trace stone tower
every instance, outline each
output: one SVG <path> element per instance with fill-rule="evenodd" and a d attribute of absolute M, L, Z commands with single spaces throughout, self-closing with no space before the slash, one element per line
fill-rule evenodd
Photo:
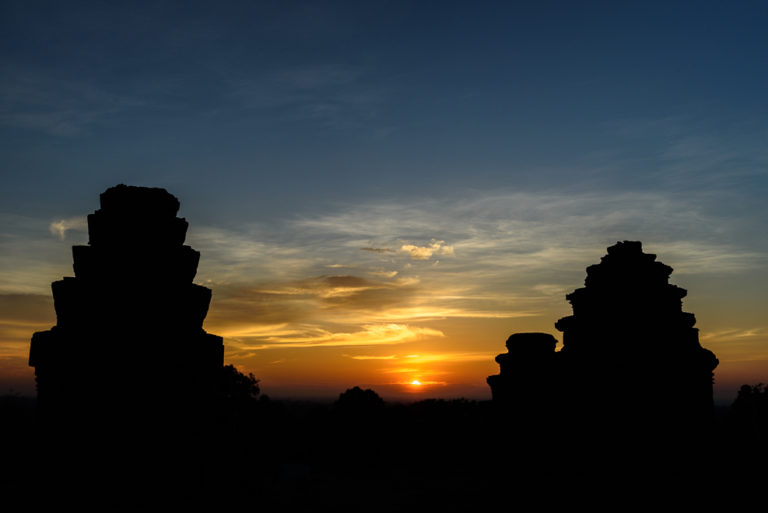
<path fill-rule="evenodd" d="M 525 405 L 557 405 L 561 416 L 590 418 L 600 422 L 607 419 L 631 423 L 637 426 L 659 421 L 665 425 L 685 426 L 702 422 L 713 412 L 713 371 L 719 362 L 714 354 L 700 345 L 694 315 L 682 311 L 682 299 L 686 294 L 686 290 L 668 283 L 672 268 L 657 261 L 655 255 L 643 253 L 640 242 L 624 241 L 612 246 L 598 264 L 588 267 L 585 285 L 566 296 L 573 309 L 573 315 L 562 318 L 554 326 L 563 333 L 563 348 L 556 353 L 554 338 L 546 334 L 515 334 L 507 342 L 509 353 L 497 356 L 502 373 L 488 378 L 495 402 L 510 403 L 532 410 Z"/>
<path fill-rule="evenodd" d="M 170 418 L 182 412 L 200 411 L 217 398 L 224 352 L 222 338 L 205 332 L 202 327 L 211 299 L 210 289 L 193 283 L 200 255 L 184 243 L 188 224 L 185 219 L 176 217 L 180 201 L 163 189 L 119 185 L 106 190 L 100 197 L 101 208 L 88 216 L 89 245 L 73 247 L 74 275 L 51 284 L 58 323 L 51 330 L 35 333 L 32 339 L 29 364 L 35 368 L 39 409 L 45 415 L 57 418 L 115 414 L 124 417 Z"/>
<path fill-rule="evenodd" d="M 554 393 L 552 385 L 558 378 L 558 366 L 556 348 L 557 341 L 552 335 L 544 333 L 514 333 L 506 340 L 507 353 L 500 354 L 494 359 L 500 365 L 500 374 L 490 376 L 486 379 L 491 389 L 494 402 L 515 404 L 519 407 L 532 407 L 536 405 L 549 402 L 550 395 Z"/>
<path fill-rule="evenodd" d="M 605 405 L 621 412 L 633 411 L 639 414 L 654 413 L 670 420 L 701 419 L 711 414 L 713 405 L 713 372 L 718 363 L 714 353 L 700 346 L 695 316 L 682 310 L 682 300 L 688 291 L 668 283 L 672 268 L 656 260 L 656 255 L 643 253 L 640 241 L 624 241 L 610 247 L 600 263 L 588 267 L 585 287 L 577 289 L 566 296 L 573 309 L 573 315 L 560 319 L 554 326 L 563 333 L 563 348 L 561 353 L 569 368 L 570 393 L 584 397 L 599 397 Z"/>

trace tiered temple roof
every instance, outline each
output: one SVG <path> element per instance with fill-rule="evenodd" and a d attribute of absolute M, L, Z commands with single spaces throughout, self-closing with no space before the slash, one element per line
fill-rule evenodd
<path fill-rule="evenodd" d="M 668 283 L 672 268 L 656 261 L 656 255 L 643 253 L 641 242 L 625 241 L 612 246 L 598 264 L 588 267 L 585 285 L 566 296 L 574 313 L 557 321 L 556 328 L 563 332 L 563 347 L 558 353 L 546 334 L 516 334 L 507 343 L 510 352 L 497 357 L 502 373 L 488 378 L 495 401 L 522 404 L 532 401 L 528 383 L 547 382 L 553 386 L 536 388 L 538 395 L 534 402 L 548 401 L 559 405 L 563 411 L 580 411 L 603 417 L 646 418 L 650 415 L 666 420 L 700 420 L 712 412 L 713 371 L 719 362 L 713 353 L 700 345 L 694 315 L 682 311 L 682 299 L 687 294 L 684 289 Z M 536 351 L 518 352 L 510 343 L 516 337 L 536 345 Z"/>
<path fill-rule="evenodd" d="M 202 327 L 211 299 L 210 289 L 193 283 L 200 254 L 184 243 L 188 224 L 185 219 L 176 217 L 180 201 L 163 189 L 117 185 L 100 194 L 101 208 L 88 216 L 89 245 L 73 247 L 75 277 L 66 277 L 52 284 L 57 323 L 51 330 L 33 334 L 29 364 L 35 368 L 40 409 L 50 414 L 86 410 L 134 412 L 139 409 L 165 411 L 173 405 L 198 405 L 218 394 L 220 370 L 223 365 L 223 345 L 221 337 L 206 333 Z"/>

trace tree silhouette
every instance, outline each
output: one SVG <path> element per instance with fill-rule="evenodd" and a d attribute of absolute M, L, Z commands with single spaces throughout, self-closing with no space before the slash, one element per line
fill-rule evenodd
<path fill-rule="evenodd" d="M 764 433 L 766 427 L 768 427 L 768 387 L 762 383 L 755 385 L 742 385 L 735 400 L 731 406 L 731 414 L 733 419 L 740 429 L 752 432 L 754 434 L 759 434 Z"/>
<path fill-rule="evenodd" d="M 229 401 L 240 403 L 245 403 L 259 399 L 260 392 L 259 382 L 260 380 L 255 377 L 253 373 L 244 374 L 238 371 L 232 364 L 226 365 L 222 368 L 222 385 L 224 398 Z"/>
<path fill-rule="evenodd" d="M 344 411 L 365 413 L 375 411 L 384 406 L 384 401 L 376 392 L 370 389 L 363 390 L 358 385 L 341 393 L 335 405 L 337 409 Z"/>

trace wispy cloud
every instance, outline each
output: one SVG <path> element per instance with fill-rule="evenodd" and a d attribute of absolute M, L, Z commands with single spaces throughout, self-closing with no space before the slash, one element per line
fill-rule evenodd
<path fill-rule="evenodd" d="M 392 355 L 379 356 L 373 355 L 343 355 L 346 357 L 358 360 L 395 360 L 404 361 L 411 365 L 420 364 L 428 364 L 438 362 L 455 362 L 478 361 L 486 361 L 493 358 L 493 354 L 486 352 L 480 352 L 468 353 L 445 351 L 447 352 L 422 354 Z M 408 368 L 409 372 L 415 370 L 414 368 Z"/>
<path fill-rule="evenodd" d="M 0 124 L 21 128 L 36 130 L 59 136 L 77 136 L 91 129 L 107 119 L 120 113 L 140 106 L 142 101 L 105 90 L 89 82 L 58 78 L 40 73 L 3 69 L 4 79 L 0 88 Z"/>
<path fill-rule="evenodd" d="M 445 245 L 445 241 L 432 240 L 427 246 L 420 246 L 412 244 L 402 244 L 399 251 L 409 254 L 411 259 L 416 260 L 429 260 L 434 255 L 454 255 L 454 250 L 453 246 Z"/>
<path fill-rule="evenodd" d="M 394 355 L 381 356 L 367 355 L 342 355 L 346 357 L 357 360 L 392 360 L 398 357 Z"/>
<path fill-rule="evenodd" d="M 702 334 L 701 339 L 708 342 L 713 342 L 732 341 L 742 339 L 751 339 L 759 337 L 768 339 L 767 329 L 764 327 L 755 327 L 747 329 L 735 328 L 723 329 Z"/>
<path fill-rule="evenodd" d="M 369 123 L 373 119 L 385 97 L 382 87 L 369 79 L 365 69 L 330 65 L 309 65 L 307 66 L 286 68 L 263 73 L 255 77 L 244 77 L 230 81 L 230 97 L 243 108 L 251 110 L 261 110 L 280 111 L 283 116 L 316 120 L 328 126 L 335 127 L 357 125 L 362 121 Z"/>
<path fill-rule="evenodd" d="M 243 363 L 256 361 L 264 352 L 287 349 L 303 352 L 316 348 L 368 348 L 360 351 L 345 349 L 349 363 L 392 368 L 439 372 L 442 365 L 479 365 L 503 349 L 503 337 L 489 345 L 456 347 L 456 336 L 446 326 L 462 324 L 515 326 L 539 319 L 548 327 L 568 307 L 563 295 L 583 283 L 585 267 L 599 261 L 606 247 L 621 239 L 643 240 L 645 251 L 655 253 L 679 275 L 703 279 L 758 272 L 767 265 L 762 252 L 720 235 L 730 230 L 730 218 L 711 214 L 709 198 L 661 193 L 623 193 L 608 197 L 597 194 L 536 194 L 497 191 L 456 198 L 344 205 L 319 216 L 293 218 L 270 224 L 223 228 L 192 226 L 187 242 L 202 253 L 198 281 L 213 288 L 213 299 L 205 329 L 224 336 L 229 360 Z M 56 236 L 66 236 L 83 221 L 64 219 L 31 223 L 39 248 L 50 255 L 55 251 L 64 269 L 71 265 L 71 253 Z M 4 277 L 5 291 L 13 277 L 40 271 L 24 257 L 24 237 L 10 231 L 3 236 L 5 267 L 14 271 Z M 702 340 L 713 345 L 759 339 L 760 325 L 751 330 L 709 335 L 702 333 Z M 21 343 L 21 331 L 6 321 L 4 329 Z M 742 357 L 734 344 L 731 358 Z M 51 280 L 69 271 L 59 269 Z M 375 347 L 390 348 L 377 355 Z M 7 350 L 18 354 L 22 345 Z M 40 287 L 45 294 L 50 280 Z M 270 355 L 273 362 L 283 355 Z"/>
<path fill-rule="evenodd" d="M 50 232 L 61 240 L 65 240 L 67 232 L 72 230 L 83 231 L 87 231 L 87 221 L 85 217 L 75 217 L 71 218 L 51 221 L 49 228 Z"/>
<path fill-rule="evenodd" d="M 606 247 L 620 240 L 643 240 L 645 252 L 654 252 L 679 275 L 700 276 L 746 272 L 765 266 L 765 257 L 753 249 L 720 240 L 714 234 L 729 230 L 729 219 L 711 215 L 701 198 L 658 193 L 623 193 L 610 197 L 598 194 L 546 194 L 507 193 L 497 192 L 456 199 L 348 205 L 325 215 L 287 220 L 283 225 L 267 230 L 256 226 L 240 232 L 199 227 L 191 242 L 202 252 L 203 276 L 212 277 L 214 300 L 207 325 L 239 340 L 242 347 L 265 347 L 277 343 L 298 346 L 362 344 L 372 340 L 370 326 L 406 325 L 410 329 L 443 319 L 525 319 L 549 314 L 567 307 L 563 295 L 583 282 L 585 267 L 599 261 Z M 340 269 L 338 262 L 346 262 L 344 274 L 327 274 L 328 269 Z M 429 262 L 438 256 L 449 256 L 436 268 Z"/>
<path fill-rule="evenodd" d="M 29 350 L 30 340 L 34 332 L 49 329 L 56 321 L 52 298 L 41 294 L 8 294 L 0 293 L 0 360 L 13 359 L 19 360 L 20 364 L 26 366 Z"/>
<path fill-rule="evenodd" d="M 47 219 L 40 219 L 9 214 L 0 213 L 0 287 L 0 293 L 33 294 L 50 294 L 50 283 L 71 272 L 72 266 L 70 244 L 87 242 L 86 232 L 75 230 L 69 234 L 69 244 L 61 240 L 58 236 L 52 237 L 51 222 Z"/>
<path fill-rule="evenodd" d="M 699 273 L 740 271 L 764 263 L 764 257 L 747 247 L 742 247 L 722 236 L 737 220 L 714 214 L 708 208 L 718 201 L 707 195 L 640 192 L 577 194 L 496 193 L 479 194 L 459 200 L 452 199 L 421 201 L 416 204 L 384 203 L 350 206 L 336 213 L 295 222 L 297 228 L 354 240 L 373 237 L 390 243 L 378 247 L 397 247 L 414 259 L 423 259 L 436 253 L 461 253 L 453 264 L 466 266 L 471 260 L 474 268 L 493 271 L 499 268 L 518 268 L 561 269 L 564 264 L 572 266 L 581 259 L 588 262 L 600 256 L 605 247 L 619 240 L 643 240 L 648 250 L 663 252 L 662 259 L 670 260 L 667 253 L 680 258 L 675 267 L 694 269 Z M 422 240 L 426 234 L 432 234 L 433 243 L 424 245 L 398 244 L 397 240 Z M 443 245 L 442 240 L 452 241 L 450 245 Z"/>
<path fill-rule="evenodd" d="M 317 326 L 302 326 L 301 329 L 287 328 L 281 331 L 275 330 L 261 336 L 255 336 L 252 331 L 244 335 L 229 333 L 235 346 L 241 350 L 250 351 L 264 349 L 287 348 L 337 347 L 348 346 L 361 347 L 404 343 L 432 337 L 445 337 L 444 332 L 435 329 L 398 324 L 371 324 L 362 326 L 359 331 L 352 332 L 338 331 L 334 332 Z M 236 357 L 239 350 L 230 356 Z"/>

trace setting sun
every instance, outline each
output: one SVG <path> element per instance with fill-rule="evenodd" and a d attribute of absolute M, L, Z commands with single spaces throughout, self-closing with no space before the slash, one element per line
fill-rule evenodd
<path fill-rule="evenodd" d="M 414 386 L 420 386 L 423 384 L 418 380 L 413 380 L 410 384 Z"/>

